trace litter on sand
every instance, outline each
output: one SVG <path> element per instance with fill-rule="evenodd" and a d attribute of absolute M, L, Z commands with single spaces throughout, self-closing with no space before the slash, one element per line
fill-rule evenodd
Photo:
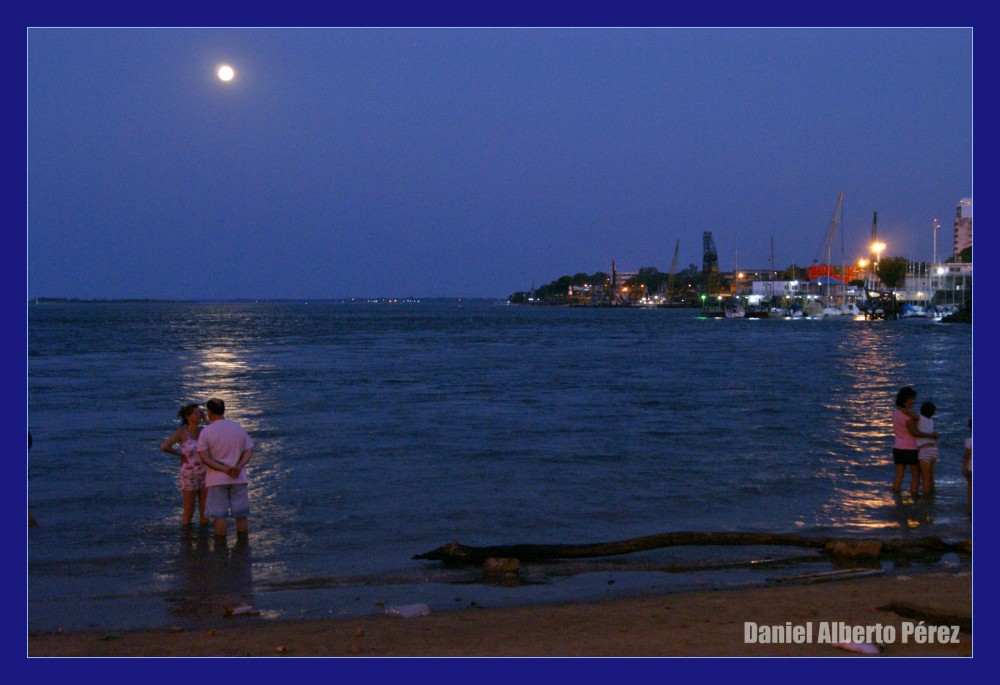
<path fill-rule="evenodd" d="M 869 655 L 877 655 L 881 653 L 881 649 L 878 645 L 871 643 L 865 643 L 847 642 L 845 643 L 832 643 L 834 647 L 844 650 Z"/>
<path fill-rule="evenodd" d="M 409 604 L 411 605 L 390 606 L 385 611 L 386 614 L 405 618 L 409 618 L 421 616 L 426 616 L 431 613 L 429 607 L 425 604 Z"/>
<path fill-rule="evenodd" d="M 253 616 L 257 616 L 261 613 L 248 604 L 241 604 L 233 607 L 227 606 L 223 606 L 226 617 L 233 616 L 244 615 Z"/>

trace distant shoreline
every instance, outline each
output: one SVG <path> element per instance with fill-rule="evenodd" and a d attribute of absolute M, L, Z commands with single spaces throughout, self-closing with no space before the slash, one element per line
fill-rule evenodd
<path fill-rule="evenodd" d="M 46 304 L 55 303 L 78 304 L 112 304 L 127 303 L 204 304 L 235 303 L 239 304 L 268 303 L 297 303 L 301 304 L 318 303 L 361 304 L 413 304 L 443 302 L 495 302 L 507 300 L 504 298 L 474 297 L 357 297 L 335 298 L 240 298 L 218 299 L 168 299 L 146 298 L 97 298 L 93 299 L 58 297 L 37 297 L 28 299 L 28 304 Z"/>

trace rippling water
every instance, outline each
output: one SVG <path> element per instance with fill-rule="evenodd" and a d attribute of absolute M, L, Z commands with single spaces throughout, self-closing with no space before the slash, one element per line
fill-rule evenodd
<path fill-rule="evenodd" d="M 959 464 L 973 395 L 971 327 L 926 321 L 782 320 L 701 319 L 693 311 L 532 308 L 452 301 L 415 304 L 41 304 L 29 306 L 29 503 L 40 524 L 29 535 L 29 625 L 34 628 L 164 624 L 215 610 L 190 604 L 196 597 L 241 597 L 273 616 L 350 615 L 375 611 L 377 602 L 427 602 L 436 610 L 460 605 L 528 602 L 761 580 L 758 576 L 710 572 L 707 564 L 742 565 L 790 556 L 789 550 L 669 549 L 621 558 L 525 567 L 519 588 L 483 586 L 474 575 L 410 558 L 454 539 L 472 545 L 599 542 L 670 531 L 769 531 L 819 535 L 967 537 L 970 527 Z M 251 544 L 217 548 L 203 536 L 182 536 L 176 460 L 158 451 L 182 403 L 224 397 L 228 416 L 247 427 L 258 447 L 251 465 Z M 891 496 L 891 409 L 897 388 L 907 383 L 937 404 L 941 451 L 937 497 L 930 501 Z"/>

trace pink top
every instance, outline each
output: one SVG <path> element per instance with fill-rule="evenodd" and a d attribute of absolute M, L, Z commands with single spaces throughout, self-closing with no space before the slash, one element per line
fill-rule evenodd
<path fill-rule="evenodd" d="M 910 415 L 898 407 L 895 407 L 893 415 L 893 424 L 895 436 L 894 449 L 918 450 L 918 446 L 916 438 L 911 434 L 907 425 L 910 419 Z"/>

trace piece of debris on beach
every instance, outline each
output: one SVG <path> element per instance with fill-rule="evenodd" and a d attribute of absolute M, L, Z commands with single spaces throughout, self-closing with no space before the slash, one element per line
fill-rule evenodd
<path fill-rule="evenodd" d="M 252 616 L 259 616 L 261 611 L 254 609 L 250 604 L 242 604 L 235 606 L 224 606 L 225 616 L 228 617 L 243 615 Z"/>
<path fill-rule="evenodd" d="M 421 616 L 426 616 L 431 613 L 429 607 L 425 604 L 409 604 L 411 605 L 391 606 L 384 610 L 386 614 L 405 618 L 409 618 Z"/>
<path fill-rule="evenodd" d="M 832 646 L 843 650 L 866 655 L 877 655 L 881 653 L 881 648 L 878 644 L 868 643 L 844 642 L 846 643 L 833 643 Z"/>

